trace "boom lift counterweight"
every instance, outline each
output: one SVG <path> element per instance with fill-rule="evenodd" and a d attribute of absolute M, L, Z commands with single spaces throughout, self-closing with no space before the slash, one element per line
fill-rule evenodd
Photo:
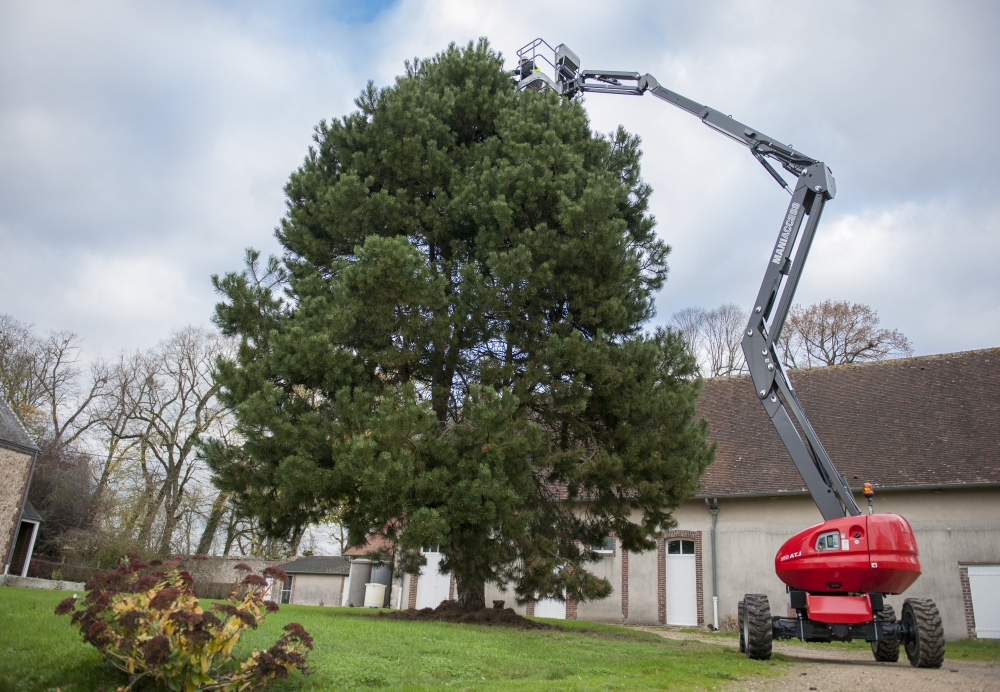
<path fill-rule="evenodd" d="M 568 99 L 585 92 L 642 96 L 647 92 L 701 119 L 706 125 L 743 145 L 791 197 L 741 344 L 756 393 L 825 521 L 798 534 L 785 543 L 775 557 L 776 572 L 787 588 L 796 617 L 771 617 L 767 595 L 750 593 L 738 605 L 741 649 L 751 658 L 769 658 L 773 637 L 821 641 L 863 639 L 870 642 L 877 661 L 896 661 L 902 643 L 912 665 L 919 667 L 940 667 L 943 659 L 943 633 L 937 608 L 929 599 L 906 599 L 899 622 L 883 596 L 902 593 L 921 575 L 917 549 L 911 526 L 899 515 L 862 514 L 845 477 L 840 475 L 811 425 L 775 351 L 825 204 L 836 196 L 835 178 L 826 165 L 722 113 L 662 87 L 652 75 L 633 72 L 582 69 L 579 57 L 563 44 L 553 48 L 539 37 L 518 51 L 519 64 L 514 73 L 520 89 L 549 89 Z M 791 187 L 771 162 L 797 178 Z M 541 69 L 544 62 L 553 70 L 552 78 Z"/>

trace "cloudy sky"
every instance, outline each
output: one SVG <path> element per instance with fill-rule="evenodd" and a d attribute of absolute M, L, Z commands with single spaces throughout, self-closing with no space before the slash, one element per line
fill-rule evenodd
<path fill-rule="evenodd" d="M 828 206 L 797 296 L 805 304 L 828 298 L 865 302 L 912 339 L 917 355 L 1000 346 L 1000 147 L 995 121 L 1000 110 L 1000 5 L 986 2 L 585 2 L 477 2 L 470 0 L 399 0 L 395 2 L 180 2 L 162 3 L 1 0 L 0 22 L 0 310 L 44 330 L 66 328 L 83 336 L 88 356 L 148 347 L 185 324 L 208 324 L 215 299 L 209 275 L 239 268 L 246 245 L 277 253 L 272 231 L 283 213 L 282 185 L 305 154 L 316 122 L 346 114 L 367 80 L 388 86 L 410 57 L 429 57 L 449 44 L 487 36 L 508 58 L 535 36 L 570 45 L 587 67 L 651 72 L 663 84 L 827 162 L 837 177 L 838 197 Z M 595 130 L 608 131 L 621 124 L 644 138 L 644 176 L 655 190 L 652 203 L 662 237 L 673 246 L 670 280 L 658 298 L 659 323 L 683 307 L 734 302 L 750 308 L 788 199 L 746 150 L 657 99 L 590 95 L 586 102 Z"/>

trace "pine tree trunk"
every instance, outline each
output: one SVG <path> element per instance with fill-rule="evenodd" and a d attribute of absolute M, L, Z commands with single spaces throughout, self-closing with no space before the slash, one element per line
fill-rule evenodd
<path fill-rule="evenodd" d="M 485 609 L 485 581 L 467 578 L 458 578 L 456 581 L 457 599 L 459 604 L 467 610 L 474 611 Z"/>

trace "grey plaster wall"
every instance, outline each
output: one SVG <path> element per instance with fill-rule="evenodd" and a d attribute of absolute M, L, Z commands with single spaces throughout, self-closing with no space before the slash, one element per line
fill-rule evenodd
<path fill-rule="evenodd" d="M 879 493 L 875 502 L 876 512 L 891 512 L 907 518 L 913 528 L 920 553 L 922 575 L 904 595 L 890 597 L 888 601 L 899 614 L 906 597 L 932 597 L 941 612 L 946 640 L 967 638 L 959 563 L 972 562 L 1000 563 L 1000 490 L 986 489 Z M 767 593 L 774 614 L 785 614 L 789 602 L 784 585 L 774 573 L 774 556 L 785 541 L 799 531 L 821 522 L 822 518 L 808 496 L 721 500 L 717 530 L 718 570 L 720 619 L 735 617 L 737 604 L 744 593 Z M 710 516 L 703 502 L 689 502 L 676 513 L 680 528 L 701 528 L 704 532 L 704 585 L 706 621 L 711 618 L 711 560 L 709 535 Z"/>
<path fill-rule="evenodd" d="M 642 553 L 629 553 L 629 605 L 627 622 L 638 624 L 658 624 L 659 610 L 658 587 L 659 569 L 656 549 Z"/>
<path fill-rule="evenodd" d="M 616 539 L 615 551 L 613 555 L 605 556 L 598 562 L 588 564 L 588 570 L 596 576 L 610 580 L 613 591 L 611 595 L 605 599 L 580 602 L 577 607 L 577 620 L 617 623 L 622 623 L 621 584 L 621 549 Z"/>

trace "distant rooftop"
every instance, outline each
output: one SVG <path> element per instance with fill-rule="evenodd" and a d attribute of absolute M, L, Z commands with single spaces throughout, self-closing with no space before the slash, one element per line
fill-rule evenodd
<path fill-rule="evenodd" d="M 278 566 L 289 574 L 312 574 L 349 575 L 350 571 L 350 560 L 342 556 L 309 556 L 296 559 Z"/>

